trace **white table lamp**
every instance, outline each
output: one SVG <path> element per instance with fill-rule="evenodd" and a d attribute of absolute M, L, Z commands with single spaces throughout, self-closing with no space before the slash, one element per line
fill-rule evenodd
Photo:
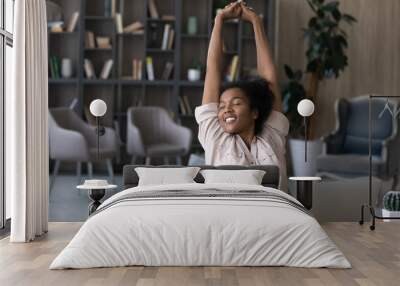
<path fill-rule="evenodd" d="M 307 132 L 308 134 L 307 127 L 307 117 L 311 116 L 314 112 L 315 106 L 314 108 L 314 104 L 311 100 L 307 99 L 304 99 L 299 102 L 297 108 L 298 112 L 302 117 L 303 115 L 305 130 L 305 162 L 307 162 Z"/>
<path fill-rule="evenodd" d="M 90 111 L 92 115 L 96 117 L 97 129 L 96 127 L 97 141 L 97 158 L 100 159 L 99 156 L 99 137 L 104 135 L 105 133 L 105 128 L 101 126 L 100 127 L 99 118 L 103 116 L 104 116 L 107 110 L 107 106 L 105 102 L 100 99 L 96 99 L 91 102 L 90 107 Z"/>

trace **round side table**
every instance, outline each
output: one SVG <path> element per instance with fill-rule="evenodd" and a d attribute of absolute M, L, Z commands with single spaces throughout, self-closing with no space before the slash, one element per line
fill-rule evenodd
<path fill-rule="evenodd" d="M 93 201 L 89 204 L 88 209 L 89 216 L 94 212 L 97 210 L 97 209 L 101 204 L 100 200 L 104 197 L 106 189 L 113 189 L 117 187 L 117 185 L 94 186 L 91 186 L 83 184 L 78 186 L 77 185 L 77 189 L 87 190 L 88 192 L 88 196 Z"/>
<path fill-rule="evenodd" d="M 297 198 L 304 206 L 306 208 L 309 210 L 312 208 L 313 186 L 313 182 L 316 181 L 321 181 L 321 177 L 289 177 L 289 180 L 294 181 L 296 181 L 297 185 Z"/>

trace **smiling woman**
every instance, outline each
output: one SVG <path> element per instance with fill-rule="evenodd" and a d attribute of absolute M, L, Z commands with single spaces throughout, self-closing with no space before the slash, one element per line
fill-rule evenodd
<path fill-rule="evenodd" d="M 288 119 L 281 113 L 281 97 L 277 81 L 276 72 L 261 19 L 256 13 L 243 2 L 234 2 L 227 6 L 217 14 L 209 46 L 207 61 L 207 70 L 202 105 L 196 108 L 195 113 L 196 119 L 199 125 L 199 140 L 205 151 L 206 164 L 217 165 L 231 164 L 236 165 L 278 165 L 280 170 L 280 189 L 286 191 L 287 186 L 286 179 L 285 142 L 289 127 Z M 257 54 L 257 68 L 260 78 L 255 80 L 234 82 L 221 88 L 221 75 L 223 53 L 222 48 L 222 26 L 224 21 L 233 18 L 240 18 L 253 24 Z"/>

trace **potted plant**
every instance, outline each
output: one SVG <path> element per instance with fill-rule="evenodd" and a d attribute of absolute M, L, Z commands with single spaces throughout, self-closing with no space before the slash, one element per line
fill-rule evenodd
<path fill-rule="evenodd" d="M 302 127 L 303 118 L 297 114 L 297 104 L 300 100 L 305 98 L 309 99 L 315 103 L 317 98 L 319 85 L 321 81 L 334 77 L 338 78 L 341 73 L 348 66 L 348 60 L 345 50 L 347 47 L 347 34 L 341 27 L 343 23 L 351 24 L 357 21 L 354 17 L 340 11 L 338 1 L 327 2 L 324 0 L 307 0 L 307 2 L 313 12 L 313 16 L 310 19 L 307 27 L 303 29 L 307 48 L 306 52 L 307 64 L 304 72 L 299 70 L 295 71 L 287 65 L 285 65 L 285 72 L 289 82 L 284 86 L 283 91 L 284 111 L 290 121 L 292 126 L 290 134 L 289 145 L 291 150 L 292 160 L 295 175 L 315 175 L 316 170 L 315 161 L 322 149 L 322 144 L 321 140 L 311 140 L 308 145 L 309 160 L 305 164 L 303 156 L 304 151 L 298 152 L 304 149 L 304 131 Z M 311 116 L 309 121 L 308 138 L 315 139 L 315 116 Z M 306 73 L 307 86 L 307 90 L 303 85 L 303 73 Z"/>
<path fill-rule="evenodd" d="M 189 81 L 197 81 L 201 79 L 201 75 L 202 67 L 201 63 L 198 61 L 193 60 L 192 64 L 189 67 L 187 73 L 187 77 Z"/>

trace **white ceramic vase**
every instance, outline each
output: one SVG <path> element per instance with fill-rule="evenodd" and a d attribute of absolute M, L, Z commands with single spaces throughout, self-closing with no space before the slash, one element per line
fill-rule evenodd
<path fill-rule="evenodd" d="M 64 78 L 71 78 L 73 73 L 72 71 L 73 69 L 72 64 L 72 60 L 68 58 L 63 58 L 61 62 L 61 76 Z"/>

